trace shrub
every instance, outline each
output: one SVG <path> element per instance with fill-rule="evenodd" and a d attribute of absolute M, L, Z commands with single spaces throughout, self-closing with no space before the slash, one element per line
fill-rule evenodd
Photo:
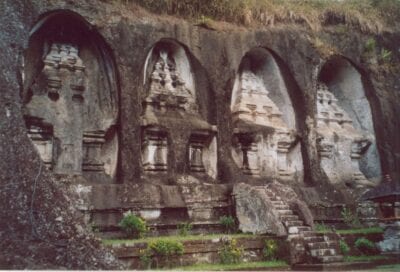
<path fill-rule="evenodd" d="M 353 213 L 351 210 L 345 207 L 344 207 L 341 212 L 341 215 L 344 222 L 348 227 L 355 228 L 360 228 L 361 226 L 361 224 L 358 215 Z"/>
<path fill-rule="evenodd" d="M 362 238 L 358 238 L 355 242 L 355 247 L 362 253 L 366 255 L 371 255 L 375 253 L 376 253 L 376 248 L 374 243 L 368 239 L 363 237 Z"/>
<path fill-rule="evenodd" d="M 141 238 L 148 230 L 145 220 L 135 215 L 130 211 L 129 211 L 125 213 L 123 219 L 119 222 L 119 226 L 120 226 L 129 238 Z"/>
<path fill-rule="evenodd" d="M 171 256 L 176 255 L 182 255 L 184 252 L 184 247 L 182 243 L 177 241 L 165 239 L 161 239 L 159 240 L 153 241 L 148 244 L 146 249 L 140 250 L 140 261 L 143 269 L 151 269 L 154 260 L 154 262 L 157 268 L 159 267 L 159 260 L 164 260 L 166 266 L 170 267 L 172 259 Z M 153 260 L 152 255 L 159 257 Z"/>
<path fill-rule="evenodd" d="M 187 236 L 191 230 L 192 230 L 193 226 L 192 224 L 187 222 L 188 223 L 179 223 L 177 226 L 179 235 L 182 236 Z"/>
<path fill-rule="evenodd" d="M 223 227 L 225 232 L 228 233 L 234 232 L 236 227 L 235 219 L 231 216 L 221 216 L 219 220 L 220 223 Z"/>
<path fill-rule="evenodd" d="M 370 38 L 366 41 L 364 49 L 366 53 L 371 53 L 375 52 L 376 46 L 376 40 L 374 38 Z"/>
<path fill-rule="evenodd" d="M 162 256 L 182 255 L 184 252 L 184 248 L 182 243 L 177 241 L 171 240 L 161 239 L 151 242 L 148 246 L 148 248 L 155 254 Z"/>
<path fill-rule="evenodd" d="M 380 55 L 380 60 L 381 58 L 382 62 L 387 63 L 391 61 L 392 57 L 392 53 L 391 51 L 384 48 L 382 48 Z"/>
<path fill-rule="evenodd" d="M 141 264 L 142 268 L 145 269 L 150 269 L 151 267 L 152 261 L 151 254 L 151 250 L 148 248 L 144 249 L 141 249 L 139 252 L 139 257 Z"/>
<path fill-rule="evenodd" d="M 339 247 L 342 254 L 346 256 L 347 255 L 348 255 L 350 251 L 350 247 L 348 245 L 344 240 L 340 240 L 339 243 Z"/>
<path fill-rule="evenodd" d="M 226 242 L 225 243 L 223 247 L 219 253 L 220 261 L 223 264 L 231 264 L 240 263 L 243 253 L 243 249 L 238 247 L 237 244 L 237 239 L 233 239 Z"/>
<path fill-rule="evenodd" d="M 278 245 L 278 243 L 274 240 L 266 240 L 265 243 L 263 251 L 263 255 L 265 260 L 269 261 L 273 261 L 277 259 Z"/>

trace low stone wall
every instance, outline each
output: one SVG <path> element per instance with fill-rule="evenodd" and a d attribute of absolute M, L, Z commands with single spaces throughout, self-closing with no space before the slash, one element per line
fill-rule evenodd
<path fill-rule="evenodd" d="M 183 255 L 177 255 L 169 257 L 168 263 L 172 266 L 181 266 L 190 265 L 198 263 L 220 263 L 219 253 L 223 247 L 226 239 L 222 237 L 220 238 L 201 240 L 191 240 L 182 242 L 184 247 L 184 251 Z M 280 246 L 284 245 L 286 243 L 284 239 L 268 236 L 256 236 L 252 237 L 247 237 L 237 238 L 237 246 L 243 249 L 243 262 L 259 261 L 263 260 L 263 251 L 266 239 L 276 240 Z M 145 268 L 140 260 L 141 252 L 142 251 L 147 248 L 147 243 L 137 243 L 133 245 L 124 244 L 111 246 L 116 256 L 131 269 Z M 153 264 L 155 264 L 159 267 L 165 267 L 167 261 L 165 258 L 158 256 L 152 256 Z"/>

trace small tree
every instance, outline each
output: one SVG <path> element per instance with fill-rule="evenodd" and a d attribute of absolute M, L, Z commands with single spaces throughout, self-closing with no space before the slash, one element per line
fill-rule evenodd
<path fill-rule="evenodd" d="M 226 233 L 230 233 L 235 231 L 236 225 L 235 219 L 231 216 L 227 216 L 223 215 L 225 216 L 221 216 L 219 220 L 220 224 L 223 226 L 225 234 Z"/>
<path fill-rule="evenodd" d="M 363 238 L 358 238 L 355 242 L 355 247 L 362 253 L 366 255 L 372 255 L 376 253 L 377 251 L 375 244 L 373 242 L 366 238 L 362 237 Z"/>
<path fill-rule="evenodd" d="M 277 259 L 278 248 L 278 244 L 277 241 L 268 239 L 268 240 L 265 241 L 265 243 L 263 251 L 263 255 L 266 261 L 273 261 Z"/>
<path fill-rule="evenodd" d="M 350 247 L 348 245 L 344 240 L 340 240 L 339 243 L 340 250 L 343 255 L 346 256 L 348 255 L 350 251 Z"/>
<path fill-rule="evenodd" d="M 243 253 L 243 248 L 237 246 L 237 239 L 234 239 L 226 241 L 223 247 L 219 252 L 220 262 L 223 264 L 229 264 L 240 263 Z"/>
<path fill-rule="evenodd" d="M 124 213 L 123 219 L 119 222 L 119 225 L 123 230 L 128 238 L 135 238 L 135 239 L 143 237 L 148 230 L 145 220 L 137 216 L 130 211 Z"/>

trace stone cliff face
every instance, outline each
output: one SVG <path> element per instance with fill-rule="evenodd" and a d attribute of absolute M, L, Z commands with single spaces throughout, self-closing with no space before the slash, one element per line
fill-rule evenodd
<path fill-rule="evenodd" d="M 143 189 L 150 196 L 139 205 L 146 206 L 149 199 L 159 203 L 158 207 L 194 207 L 191 214 L 208 212 L 198 208 L 200 201 L 187 196 L 196 188 L 216 203 L 220 201 L 216 195 L 209 195 L 207 190 L 226 192 L 232 183 L 247 181 L 258 183 L 277 179 L 291 186 L 301 195 L 313 196 L 307 202 L 352 202 L 353 187 L 349 186 L 354 177 L 335 180 L 327 169 L 337 164 L 326 164 L 328 168 L 321 167 L 321 152 L 340 152 L 331 146 L 339 140 L 347 149 L 350 163 L 365 177 L 376 183 L 384 173 L 397 180 L 400 174 L 400 128 L 399 33 L 368 34 L 349 29 L 345 33 L 339 25 L 327 25 L 318 33 L 293 25 L 278 28 L 246 29 L 232 27 L 216 30 L 209 30 L 175 18 L 154 16 L 143 11 L 98 1 L 5 1 L 0 3 L 1 85 L 0 100 L 0 164 L 1 240 L 0 267 L 7 268 L 114 268 L 118 266 L 109 252 L 100 249 L 98 241 L 89 235 L 72 203 L 77 203 L 71 184 L 79 183 L 72 176 L 58 176 L 71 167 L 64 163 L 72 159 L 74 172 L 84 178 L 82 183 L 120 185 L 115 198 L 107 200 L 117 202 L 141 193 L 137 186 L 153 185 Z M 360 144 L 369 132 L 368 147 L 361 144 L 354 149 L 350 142 L 332 134 L 325 134 L 318 130 L 318 105 L 317 86 L 319 82 L 326 84 L 346 113 L 367 121 L 352 121 L 357 133 Z M 54 87 L 54 74 L 43 79 L 41 75 L 46 74 L 41 63 L 50 53 L 43 48 L 57 47 L 56 57 L 62 53 L 61 44 L 76 43 L 83 49 L 77 53 L 70 44 L 65 56 L 68 73 L 57 76 L 75 92 L 64 97 L 63 87 Z M 265 87 L 251 86 L 242 93 L 264 92 L 260 103 L 246 97 L 239 112 L 246 114 L 244 125 L 238 125 L 231 113 L 233 91 L 247 69 L 262 81 Z M 67 137 L 57 135 L 57 124 L 66 120 L 36 112 L 44 106 L 58 112 L 68 112 L 77 107 L 84 112 L 68 121 L 71 131 L 80 131 Z M 365 42 L 372 37 L 377 41 L 377 48 L 389 48 L 393 53 L 391 68 L 376 62 L 376 55 L 365 55 Z M 293 140 L 281 141 L 283 149 L 273 150 L 273 135 L 279 135 L 277 127 L 294 130 Z M 47 85 L 62 91 L 57 101 L 66 101 L 62 109 L 39 100 L 55 97 L 43 92 Z M 254 159 L 255 153 L 283 159 L 282 168 Z M 280 123 L 264 123 L 269 116 L 268 107 L 280 109 Z M 83 81 L 76 73 L 77 58 L 67 54 L 78 54 L 86 71 Z M 58 151 L 45 153 L 49 142 L 43 134 L 52 134 Z M 374 159 L 372 164 L 349 156 L 358 151 Z M 206 190 L 197 184 L 203 180 L 220 187 Z M 353 87 L 361 95 L 353 101 L 346 91 Z M 175 184 L 183 183 L 178 199 L 174 197 Z M 299 174 L 288 179 L 279 177 L 280 173 Z M 159 83 L 169 91 L 158 90 L 154 85 L 155 81 Z M 356 110 L 366 106 L 371 108 L 369 114 Z M 44 120 L 51 120 L 53 127 L 49 130 Z M 268 177 L 269 167 L 278 173 Z M 301 168 L 289 160 L 302 161 Z M 317 46 L 315 41 L 321 39 L 324 45 Z M 38 130 L 41 139 L 33 137 Z M 335 48 L 327 54 L 325 48 Z M 185 160 L 188 148 L 191 155 Z M 255 49 L 264 53 L 251 53 Z M 48 62 L 51 67 L 57 60 Z"/>

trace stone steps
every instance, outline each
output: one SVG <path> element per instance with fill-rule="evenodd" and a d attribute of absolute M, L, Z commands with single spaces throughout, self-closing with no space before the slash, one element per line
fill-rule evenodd
<path fill-rule="evenodd" d="M 337 254 L 336 250 L 332 248 L 324 248 L 322 249 L 313 249 L 309 250 L 311 254 L 311 256 L 315 257 L 326 256 L 336 256 Z"/>
<path fill-rule="evenodd" d="M 292 210 L 288 209 L 284 210 L 277 210 L 277 211 L 281 217 L 282 214 L 283 215 L 294 215 L 294 212 Z"/>
<path fill-rule="evenodd" d="M 281 216 L 280 214 L 280 219 L 283 221 L 288 221 L 299 220 L 299 217 L 297 215 L 291 214 L 293 215 L 289 214 L 282 214 Z"/>
<path fill-rule="evenodd" d="M 313 249 L 321 249 L 332 248 L 337 249 L 338 247 L 338 243 L 335 241 L 328 241 L 330 242 L 323 241 L 319 241 L 317 242 L 308 242 L 307 244 L 308 248 L 312 250 Z"/>
<path fill-rule="evenodd" d="M 293 234 L 300 233 L 304 231 L 311 230 L 311 227 L 307 226 L 292 226 L 288 228 L 288 232 L 289 234 Z"/>
<path fill-rule="evenodd" d="M 284 201 L 280 200 L 274 200 L 270 202 L 274 203 L 272 204 L 275 205 L 286 205 Z"/>
<path fill-rule="evenodd" d="M 298 252 L 307 252 L 312 258 L 312 262 L 321 264 L 328 263 L 335 263 L 343 261 L 343 256 L 339 255 L 339 245 L 335 236 L 327 236 L 317 233 L 309 226 L 305 226 L 304 221 L 300 220 L 298 215 L 295 215 L 288 204 L 284 202 L 281 198 L 276 196 L 275 193 L 264 187 L 263 193 L 269 198 L 272 203 L 274 208 L 279 215 L 280 219 L 288 231 L 288 239 L 300 238 L 304 239 L 305 246 L 298 245 L 300 248 L 293 248 Z"/>
<path fill-rule="evenodd" d="M 283 221 L 283 222 L 286 227 L 290 227 L 297 226 L 299 227 L 304 225 L 304 222 L 301 220 L 286 220 L 288 221 Z"/>
<path fill-rule="evenodd" d="M 333 255 L 331 256 L 321 256 L 315 257 L 316 260 L 322 263 L 332 263 L 343 262 L 343 256 L 339 255 Z"/>
<path fill-rule="evenodd" d="M 324 242 L 326 241 L 323 236 L 313 236 L 305 237 L 303 236 L 305 241 L 308 243 L 313 243 Z"/>

